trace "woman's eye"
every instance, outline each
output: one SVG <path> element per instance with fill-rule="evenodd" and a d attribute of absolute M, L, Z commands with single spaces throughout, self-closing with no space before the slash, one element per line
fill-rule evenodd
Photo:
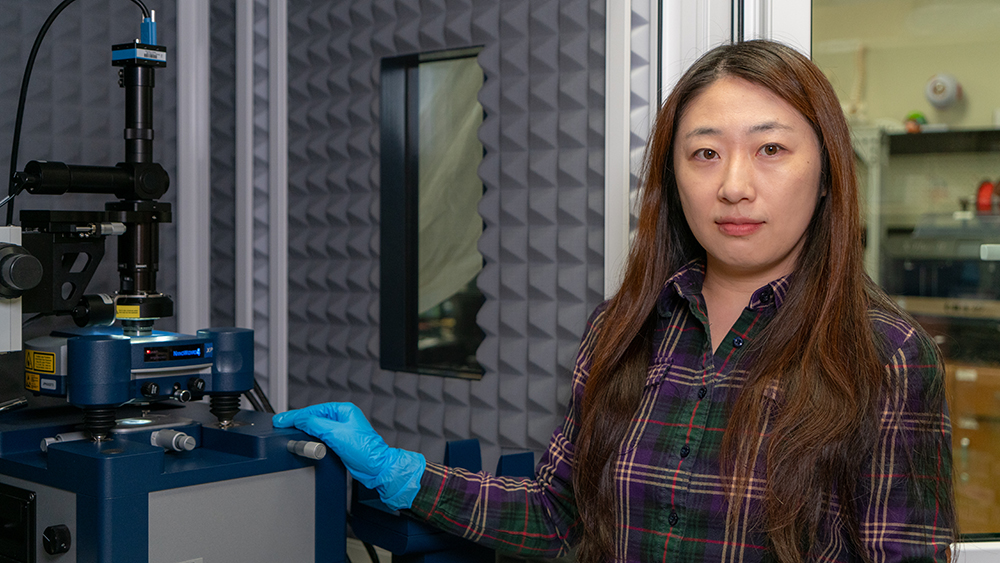
<path fill-rule="evenodd" d="M 773 156 L 777 154 L 782 149 L 778 145 L 774 144 L 767 144 L 762 147 L 761 150 L 762 153 L 768 156 Z"/>
<path fill-rule="evenodd" d="M 699 157 L 705 159 L 713 159 L 717 157 L 716 151 L 709 149 L 699 149 L 695 154 Z"/>

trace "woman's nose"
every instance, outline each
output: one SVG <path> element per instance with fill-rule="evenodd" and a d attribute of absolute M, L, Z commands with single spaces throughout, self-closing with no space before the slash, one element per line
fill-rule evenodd
<path fill-rule="evenodd" d="M 721 200 L 734 203 L 744 200 L 753 201 L 755 194 L 752 164 L 747 156 L 737 155 L 727 161 L 718 195 Z"/>

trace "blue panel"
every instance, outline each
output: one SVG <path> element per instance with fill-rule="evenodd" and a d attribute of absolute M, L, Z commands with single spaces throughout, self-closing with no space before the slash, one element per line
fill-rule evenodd
<path fill-rule="evenodd" d="M 67 374 L 74 385 L 70 385 L 68 391 L 68 400 L 77 405 L 119 405 L 129 401 L 131 376 L 130 341 L 125 337 L 118 335 L 89 335 L 69 338 L 67 347 L 68 351 L 67 355 L 74 360 L 69 365 Z"/>
<path fill-rule="evenodd" d="M 482 466 L 480 444 L 477 439 L 467 439 L 463 440 L 450 441 L 446 445 L 445 453 L 443 461 L 444 465 L 465 469 L 472 472 L 478 472 L 482 470 Z"/>
<path fill-rule="evenodd" d="M 316 465 L 316 492 L 315 543 L 316 563 L 332 563 L 344 561 L 346 550 L 346 534 L 341 532 L 346 531 L 346 509 L 344 496 L 347 478 L 346 470 L 339 458 L 329 455 Z"/>
<path fill-rule="evenodd" d="M 532 452 L 524 452 L 520 453 L 502 455 L 498 461 L 496 475 L 501 476 L 530 478 L 534 476 L 534 456 Z"/>

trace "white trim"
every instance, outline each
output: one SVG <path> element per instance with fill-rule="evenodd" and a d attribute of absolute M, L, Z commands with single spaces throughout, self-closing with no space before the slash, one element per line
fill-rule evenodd
<path fill-rule="evenodd" d="M 664 0 L 661 6 L 662 45 L 660 50 L 661 56 L 662 87 L 661 100 L 665 99 L 682 74 L 702 55 L 715 46 L 732 41 L 733 9 L 731 0 Z"/>
<path fill-rule="evenodd" d="M 605 157 L 604 297 L 611 297 L 618 289 L 629 246 L 630 129 L 631 23 L 631 0 L 607 0 L 606 9 Z"/>
<path fill-rule="evenodd" d="M 0 354 L 22 350 L 22 301 L 20 297 L 12 299 L 0 297 Z M 21 230 L 19 226 L 8 225 L 10 226 L 0 226 L 0 243 L 6 243 L 17 246 L 21 246 L 22 242 Z"/>
<path fill-rule="evenodd" d="M 209 26 L 210 8 L 208 0 L 180 0 L 177 5 L 177 61 L 175 67 L 177 75 L 177 129 L 177 177 L 174 185 L 177 192 L 177 304 L 177 327 L 180 332 L 191 334 L 210 325 L 210 92 Z"/>
<path fill-rule="evenodd" d="M 235 324 L 240 327 L 253 328 L 253 292 L 254 282 L 253 271 L 254 253 L 253 238 L 254 234 L 253 203 L 254 186 L 253 181 L 254 155 L 253 151 L 254 131 L 254 3 L 250 1 L 238 1 L 236 5 L 236 91 L 235 144 L 235 278 L 234 282 L 235 298 Z"/>
<path fill-rule="evenodd" d="M 811 2 L 807 0 L 743 0 L 744 12 L 744 39 L 763 38 L 772 39 L 792 46 L 807 56 L 811 56 L 811 35 L 812 23 Z"/>
<path fill-rule="evenodd" d="M 652 128 L 656 115 L 666 96 L 662 91 L 662 78 L 660 74 L 662 67 L 660 66 L 661 54 L 660 50 L 661 46 L 660 30 L 661 20 L 661 2 L 657 0 L 644 0 L 649 2 L 649 14 L 650 30 L 648 38 L 649 66 L 648 72 L 649 76 L 648 91 L 649 111 L 648 118 L 647 138 L 648 130 Z"/>
<path fill-rule="evenodd" d="M 955 548 L 953 548 L 953 552 L 957 554 L 956 563 L 994 563 L 1000 560 L 1000 541 L 987 541 L 983 542 L 962 542 Z"/>
<path fill-rule="evenodd" d="M 269 0 L 269 132 L 270 143 L 269 156 L 269 327 L 269 355 L 270 361 L 268 377 L 270 401 L 277 413 L 287 410 L 288 370 L 288 117 L 288 88 L 287 84 L 288 64 L 288 21 L 287 0 Z"/>

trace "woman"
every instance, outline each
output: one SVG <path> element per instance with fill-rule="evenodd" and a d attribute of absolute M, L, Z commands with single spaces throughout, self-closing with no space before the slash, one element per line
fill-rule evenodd
<path fill-rule="evenodd" d="M 320 405 L 276 416 L 275 426 L 296 426 L 329 442 L 355 476 L 393 505 L 469 538 L 524 555 L 560 555 L 580 542 L 579 561 L 945 561 L 956 532 L 950 477 L 950 437 L 940 361 L 934 343 L 869 280 L 862 269 L 862 231 L 850 135 L 835 94 L 822 73 L 803 56 L 777 43 L 754 41 L 716 48 L 698 61 L 681 79 L 658 114 L 648 147 L 638 227 L 620 291 L 591 316 L 578 358 L 569 410 L 531 480 L 499 479 L 427 463 L 419 454 L 387 448 L 353 405 Z"/>

